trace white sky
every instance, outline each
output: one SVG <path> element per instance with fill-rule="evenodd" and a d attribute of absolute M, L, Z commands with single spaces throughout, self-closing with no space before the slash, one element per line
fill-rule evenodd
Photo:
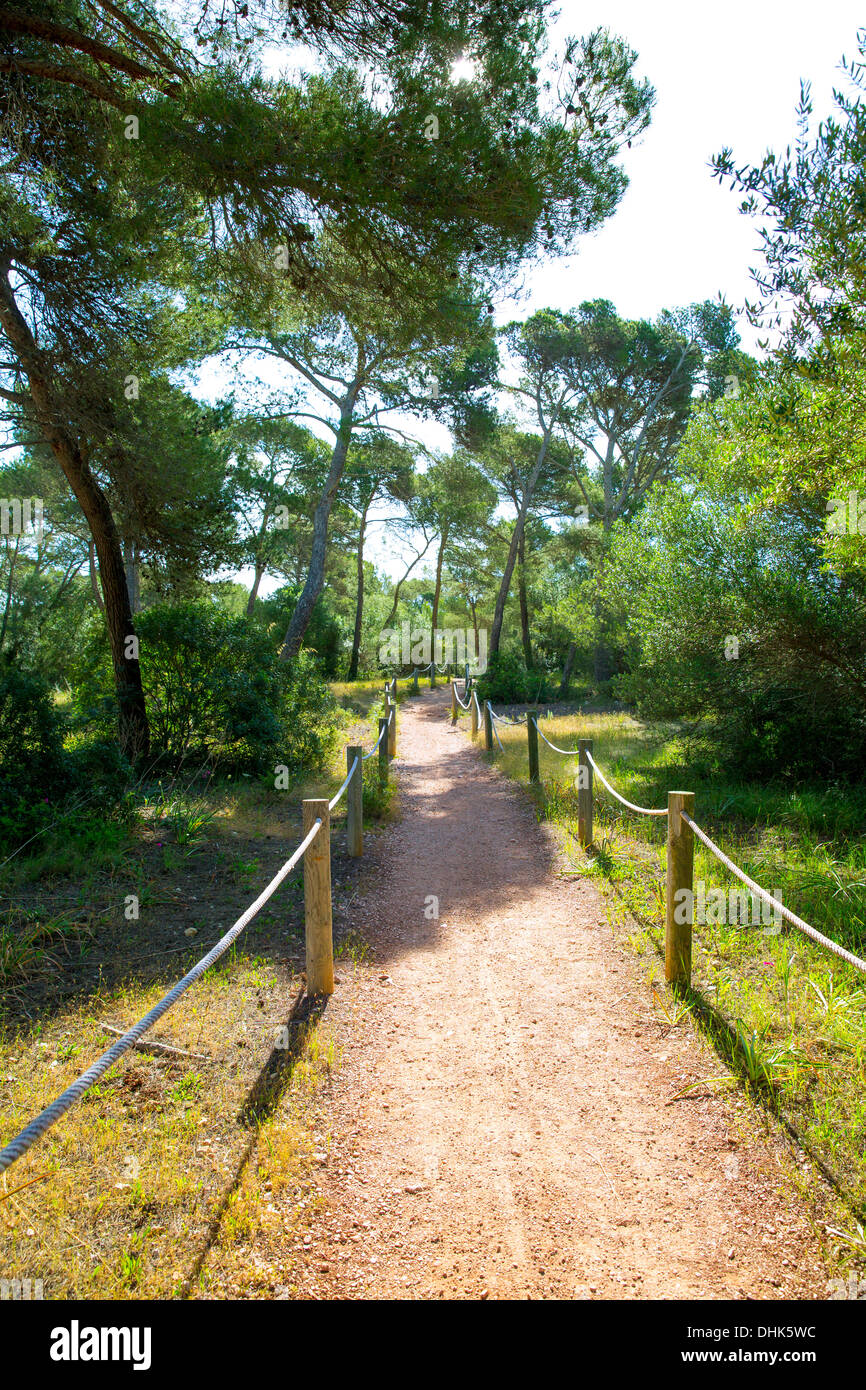
<path fill-rule="evenodd" d="M 768 148 L 781 153 L 796 135 L 795 111 L 801 78 L 810 80 L 816 121 L 831 112 L 833 87 L 845 85 L 838 66 L 843 55 L 855 58 L 857 27 L 865 21 L 862 6 L 847 0 L 826 0 L 820 5 L 799 0 L 730 0 L 712 5 L 696 0 L 564 0 L 551 31 L 552 50 L 561 49 L 563 37 L 605 26 L 622 37 L 638 52 L 637 72 L 652 82 L 658 94 L 650 128 L 623 158 L 631 183 L 615 215 L 571 257 L 539 264 L 528 275 L 522 301 L 497 305 L 497 322 L 505 322 L 546 306 L 568 309 L 589 298 L 608 297 L 624 317 L 654 317 L 661 309 L 715 297 L 720 290 L 736 309 L 751 293 L 748 271 L 756 261 L 756 225 L 738 211 L 738 196 L 712 179 L 708 165 L 711 156 L 730 145 L 737 165 L 758 162 Z M 387 535 L 374 527 L 367 555 L 390 574 L 401 569 Z M 755 350 L 755 334 L 741 321 L 743 346 Z M 424 430 L 423 438 L 442 445 L 445 435 Z"/>
<path fill-rule="evenodd" d="M 710 4 L 695 0 L 564 0 L 552 35 L 586 32 L 602 24 L 625 39 L 638 54 L 637 71 L 657 89 L 651 127 L 623 158 L 630 185 L 614 216 L 597 232 L 584 240 L 575 258 L 540 267 L 531 275 L 529 309 L 552 305 L 565 308 L 594 297 L 610 298 L 624 317 L 652 317 L 662 309 L 714 297 L 719 290 L 736 307 L 751 293 L 748 274 L 757 241 L 754 224 L 738 211 L 738 196 L 712 179 L 707 162 L 726 145 L 732 148 L 736 165 L 758 162 L 768 148 L 780 152 L 796 137 L 795 111 L 801 77 L 810 81 L 816 119 L 832 111 L 832 87 L 845 85 L 838 68 L 842 56 L 857 57 L 857 28 L 866 22 L 863 6 L 847 0 L 806 3 L 802 0 L 731 0 Z M 740 324 L 744 347 L 754 350 L 755 340 L 748 325 Z"/>

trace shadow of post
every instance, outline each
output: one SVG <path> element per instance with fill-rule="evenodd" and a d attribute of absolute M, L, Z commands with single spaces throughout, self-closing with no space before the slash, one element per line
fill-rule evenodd
<path fill-rule="evenodd" d="M 202 1273 L 207 1257 L 217 1238 L 229 1203 L 238 1189 L 248 1163 L 254 1151 L 261 1126 L 274 1114 L 291 1080 L 294 1069 L 303 1054 L 309 1034 L 323 1016 L 328 1002 L 327 996 L 307 996 L 303 987 L 297 994 L 287 1017 L 288 1047 L 275 1045 L 253 1083 L 238 1113 L 240 1125 L 249 1131 L 249 1136 L 239 1157 L 235 1172 L 213 1212 L 204 1241 L 190 1271 L 177 1293 L 181 1299 L 189 1298 Z"/>

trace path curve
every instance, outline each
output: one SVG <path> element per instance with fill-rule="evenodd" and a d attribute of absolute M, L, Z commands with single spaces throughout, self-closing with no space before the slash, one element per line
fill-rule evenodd
<path fill-rule="evenodd" d="M 666 1103 L 688 1081 L 717 1074 L 722 1066 L 689 1027 L 666 1032 L 655 1015 L 636 960 L 615 946 L 598 891 L 586 880 L 565 876 L 552 832 L 538 823 L 529 799 L 480 756 L 461 729 L 451 729 L 446 689 L 401 705 L 398 750 L 401 819 L 370 847 L 353 920 L 374 947 L 375 965 L 339 966 L 340 983 L 322 1024 L 338 1041 L 342 1066 L 323 1121 L 316 1183 L 325 1202 L 291 1276 L 309 1296 L 402 1297 L 729 1298 L 826 1297 L 826 1280 L 806 1210 L 790 1193 L 781 1138 L 756 1139 L 744 1100 L 716 1098 Z M 439 920 L 428 918 L 432 897 L 438 898 Z"/>

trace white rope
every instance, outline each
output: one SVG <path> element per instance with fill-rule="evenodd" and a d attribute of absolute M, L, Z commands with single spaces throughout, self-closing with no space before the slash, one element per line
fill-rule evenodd
<path fill-rule="evenodd" d="M 329 810 L 333 811 L 346 790 L 355 772 L 359 765 L 359 758 L 356 756 L 348 773 L 343 783 L 338 791 L 329 803 Z"/>
<path fill-rule="evenodd" d="M 500 751 L 505 752 L 499 736 L 497 728 L 495 723 L 492 723 L 492 730 L 499 746 Z"/>
<path fill-rule="evenodd" d="M 719 860 L 729 871 L 798 930 L 842 959 L 861 972 L 866 973 L 866 962 L 817 930 L 793 913 L 740 869 L 709 837 L 693 820 L 687 812 L 680 811 L 681 818 L 687 823 L 698 838 Z"/>
<path fill-rule="evenodd" d="M 468 710 L 471 706 L 471 697 L 464 702 L 456 691 L 456 685 L 454 691 L 455 698 L 457 702 L 464 710 Z"/>
<path fill-rule="evenodd" d="M 386 722 L 381 729 L 378 738 L 370 751 L 363 755 L 363 760 L 366 760 L 373 756 L 377 751 L 381 743 L 388 726 Z"/>
<path fill-rule="evenodd" d="M 524 727 L 525 721 L 523 720 L 515 720 L 499 715 L 493 710 L 491 705 L 491 716 L 495 722 L 503 723 L 509 726 L 516 727 Z"/>
<path fill-rule="evenodd" d="M 204 957 L 138 1022 L 0 1151 L 0 1173 L 6 1170 L 30 1148 L 88 1089 L 172 1007 L 187 989 L 223 955 L 296 865 L 314 839 L 322 825 L 322 819 L 317 819 L 298 847 L 255 901 Z"/>
<path fill-rule="evenodd" d="M 548 739 L 540 728 L 536 719 L 536 729 L 539 735 L 542 739 L 554 752 L 566 756 L 579 756 L 579 749 L 569 750 L 563 749 L 555 745 Z"/>
<path fill-rule="evenodd" d="M 605 778 L 591 754 L 587 751 L 586 756 L 588 761 L 595 770 L 603 784 L 612 795 L 629 809 L 638 813 L 655 816 L 667 816 L 667 808 L 657 809 L 645 808 L 632 803 L 618 793 Z"/>

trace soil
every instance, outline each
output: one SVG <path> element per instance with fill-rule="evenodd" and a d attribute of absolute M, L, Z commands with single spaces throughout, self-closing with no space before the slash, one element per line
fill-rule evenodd
<path fill-rule="evenodd" d="M 398 753 L 401 820 L 367 846 L 353 921 L 372 947 L 372 960 L 351 969 L 345 961 L 321 1026 L 337 1041 L 342 1062 L 317 1137 L 316 1189 L 324 1201 L 302 1245 L 284 1253 L 300 1296 L 384 1298 L 826 1298 L 827 1280 L 810 1208 L 790 1178 L 803 1158 L 744 1096 L 701 1089 L 675 1099 L 689 1083 L 721 1074 L 723 1065 L 688 1023 L 672 1028 L 659 1015 L 635 959 L 616 944 L 597 889 L 569 872 L 550 829 L 539 824 L 531 799 L 497 771 L 450 721 L 447 691 L 439 690 L 401 706 Z"/>

